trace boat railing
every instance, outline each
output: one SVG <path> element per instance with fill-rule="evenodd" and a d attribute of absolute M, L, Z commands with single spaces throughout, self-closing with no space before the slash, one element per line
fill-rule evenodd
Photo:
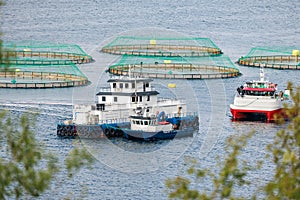
<path fill-rule="evenodd" d="M 99 92 L 111 92 L 111 88 L 109 87 L 101 87 L 100 89 L 99 87 Z"/>
<path fill-rule="evenodd" d="M 117 118 L 115 119 L 111 119 L 101 120 L 100 119 L 99 124 L 108 124 L 123 123 L 129 123 L 130 121 L 130 119 L 128 118 Z"/>
<path fill-rule="evenodd" d="M 196 112 L 186 112 L 182 113 L 174 113 L 165 115 L 168 117 L 166 118 L 179 117 L 194 117 L 198 116 L 198 113 Z"/>
<path fill-rule="evenodd" d="M 84 111 L 94 110 L 95 105 L 91 104 L 75 104 L 73 107 L 74 110 L 86 110 Z"/>
<path fill-rule="evenodd" d="M 181 104 L 186 104 L 186 101 L 184 100 L 174 99 L 162 98 L 158 98 L 158 103 L 163 103 L 167 105 L 176 103 L 176 104 L 180 103 Z"/>

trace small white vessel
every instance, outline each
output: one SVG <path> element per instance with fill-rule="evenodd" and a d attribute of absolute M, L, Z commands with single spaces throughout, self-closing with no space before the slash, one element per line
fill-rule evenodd
<path fill-rule="evenodd" d="M 273 83 L 269 81 L 264 79 L 264 71 L 262 67 L 260 69 L 260 80 L 255 80 L 247 82 L 243 85 L 237 88 L 237 93 L 234 98 L 234 103 L 230 105 L 230 112 L 231 110 L 233 120 L 261 117 L 258 119 L 264 119 L 267 121 L 273 121 L 276 119 L 275 115 L 282 112 L 283 105 L 283 101 L 288 95 L 288 89 L 284 92 L 280 91 L 279 93 L 277 90 L 277 84 Z"/>
<path fill-rule="evenodd" d="M 184 137 L 193 136 L 193 132 L 197 129 L 198 124 L 195 124 L 195 126 L 191 125 L 188 127 L 180 127 L 180 120 L 182 116 L 181 113 L 181 107 L 178 107 L 178 112 L 176 116 L 167 116 L 163 113 L 156 115 L 151 112 L 149 108 L 146 107 L 136 110 L 136 112 L 138 114 L 130 116 L 130 128 L 128 129 L 124 128 L 123 131 L 125 138 L 133 140 L 139 140 L 148 141 L 159 140 L 172 139 L 175 137 L 179 138 L 180 137 Z"/>

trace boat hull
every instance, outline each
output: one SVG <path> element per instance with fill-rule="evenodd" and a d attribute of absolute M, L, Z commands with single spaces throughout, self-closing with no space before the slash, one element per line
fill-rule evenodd
<path fill-rule="evenodd" d="M 230 109 L 232 115 L 232 119 L 235 120 L 248 120 L 246 119 L 255 120 L 259 120 L 274 121 L 276 120 L 276 116 L 280 115 L 282 112 L 282 108 L 280 108 L 272 110 L 254 109 L 247 109 L 233 108 L 233 106 L 231 106 Z"/>
<path fill-rule="evenodd" d="M 71 137 L 69 138 L 77 137 L 90 139 L 107 138 L 123 137 L 125 138 L 134 139 L 134 137 L 126 137 L 130 134 L 124 132 L 124 130 L 129 130 L 130 126 L 130 122 L 124 122 L 122 123 L 115 123 L 96 125 L 85 125 L 69 124 L 65 124 L 61 123 L 57 125 L 57 136 L 65 138 L 66 137 Z M 175 137 L 188 137 L 193 135 L 189 132 L 183 131 L 191 129 L 195 131 L 199 130 L 199 121 L 198 114 L 194 116 L 190 116 L 181 118 L 171 118 L 168 120 L 175 124 L 176 124 L 179 130 L 175 130 L 171 131 L 167 134 L 163 134 L 161 133 L 154 136 L 154 140 L 163 139 L 172 139 Z M 145 136 L 140 138 L 150 138 L 151 140 L 151 136 L 155 135 L 155 133 L 151 133 L 145 134 Z"/>
<path fill-rule="evenodd" d="M 195 130 L 195 129 L 191 127 L 180 130 L 171 130 L 166 132 L 162 131 L 156 132 L 150 132 L 134 130 L 126 129 L 123 130 L 124 136 L 127 139 L 132 140 L 147 141 L 164 140 L 168 140 L 176 138 L 185 137 L 192 137 Z"/>

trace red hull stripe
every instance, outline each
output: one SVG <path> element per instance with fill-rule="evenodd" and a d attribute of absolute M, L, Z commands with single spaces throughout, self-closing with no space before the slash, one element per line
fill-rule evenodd
<path fill-rule="evenodd" d="M 275 114 L 279 114 L 280 113 L 282 109 L 281 108 L 276 110 L 269 111 L 263 110 L 244 110 L 234 109 L 230 108 L 230 110 L 233 116 L 233 119 L 240 119 L 245 118 L 248 113 L 250 113 L 265 114 L 268 120 L 274 120 L 275 118 Z"/>

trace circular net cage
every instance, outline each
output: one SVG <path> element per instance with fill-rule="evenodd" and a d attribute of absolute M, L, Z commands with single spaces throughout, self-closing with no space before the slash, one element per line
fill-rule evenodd
<path fill-rule="evenodd" d="M 8 65 L 10 66 L 4 64 L 0 65 L 0 87 L 3 88 L 48 88 L 67 87 L 71 87 L 84 85 L 88 84 L 88 79 L 78 68 L 74 63 L 70 63 L 67 65 Z"/>
<path fill-rule="evenodd" d="M 112 41 L 101 49 L 102 52 L 107 53 L 119 55 L 124 55 L 147 56 L 161 56 L 174 57 L 180 56 L 195 57 L 204 56 L 219 55 L 223 52 L 208 38 L 199 38 L 177 37 L 172 38 L 162 37 L 159 38 L 155 37 L 149 37 L 127 36 L 119 36 Z"/>
<path fill-rule="evenodd" d="M 45 88 L 66 87 L 81 86 L 89 83 L 88 79 L 79 69 L 75 64 L 91 62 L 92 60 L 91 56 L 87 55 L 78 45 L 72 45 L 62 44 L 62 45 L 43 42 L 34 42 L 27 41 L 25 42 L 20 42 L 16 43 L 12 42 L 8 42 L 2 43 L 1 50 L 0 75 L 0 88 Z"/>
<path fill-rule="evenodd" d="M 2 53 L 4 57 L 9 57 L 9 60 L 2 60 L 2 63 L 8 61 L 12 64 L 31 64 L 35 65 L 46 64 L 62 64 L 70 62 L 81 64 L 82 63 L 88 63 L 92 61 L 92 57 L 90 56 L 81 49 L 80 46 L 73 44 L 58 44 L 46 42 L 26 41 L 16 42 L 4 42 L 2 45 Z"/>
<path fill-rule="evenodd" d="M 134 56 L 124 55 L 117 64 L 111 65 L 108 69 L 109 73 L 116 75 L 133 76 L 155 78 L 159 78 L 166 79 L 170 78 L 175 79 L 200 79 L 223 78 L 228 78 L 235 77 L 240 75 L 239 69 L 232 62 L 229 57 L 225 56 L 196 57 L 173 57 L 141 56 Z"/>
<path fill-rule="evenodd" d="M 238 64 L 245 66 L 256 67 L 264 67 L 278 69 L 300 69 L 300 60 L 299 55 L 300 47 L 296 47 L 294 46 L 292 47 L 256 47 L 251 49 L 249 53 L 245 56 L 244 56 L 240 58 L 239 57 Z"/>

